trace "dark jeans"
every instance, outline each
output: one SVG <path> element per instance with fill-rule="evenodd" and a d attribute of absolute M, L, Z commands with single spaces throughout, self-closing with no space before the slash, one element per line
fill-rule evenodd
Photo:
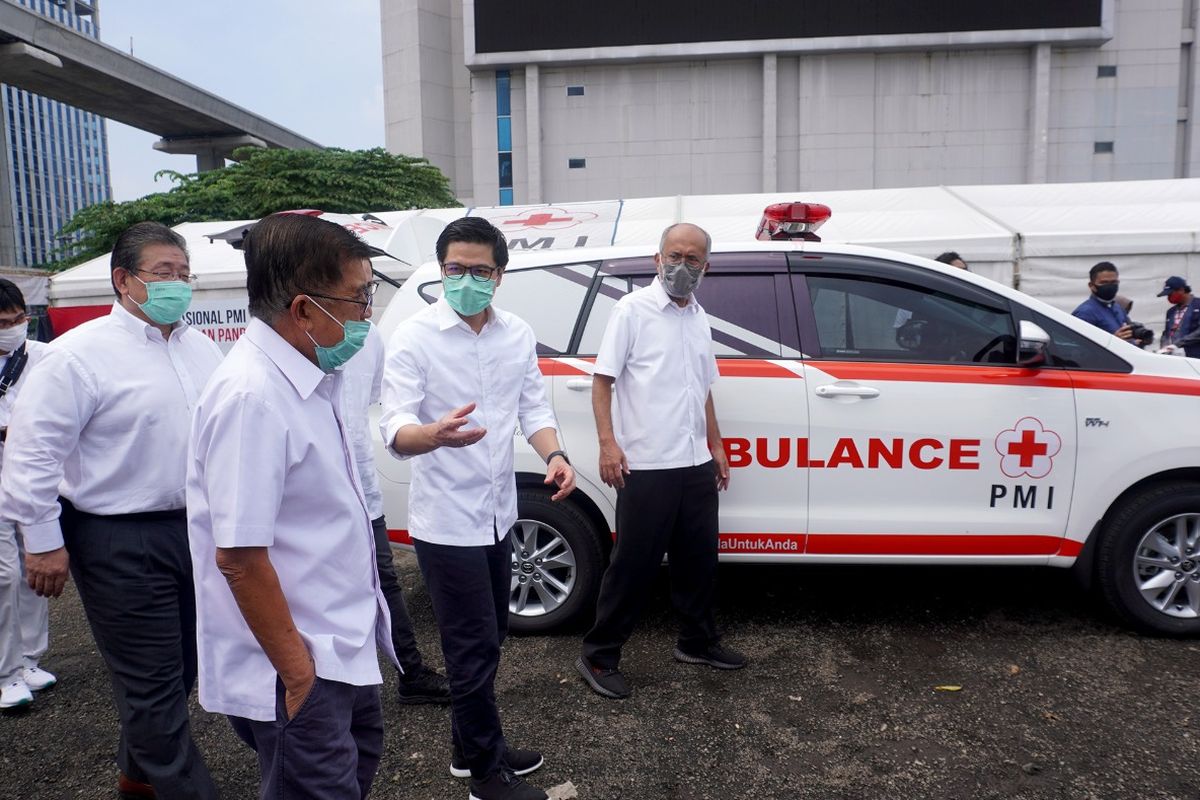
<path fill-rule="evenodd" d="M 229 716 L 233 729 L 258 755 L 261 775 L 260 798 L 296 800 L 349 800 L 367 797 L 378 768 L 383 746 L 383 719 L 378 687 L 353 685 L 317 678 L 310 692 L 294 718 L 287 718 L 282 680 L 276 681 L 276 721 L 264 722 Z"/>
<path fill-rule="evenodd" d="M 609 565 L 602 579 L 594 627 L 584 636 L 582 653 L 595 667 L 617 669 L 623 646 L 633 632 L 665 554 L 669 557 L 672 602 L 681 621 L 678 647 L 686 652 L 699 652 L 719 640 L 712 609 L 715 593 L 718 544 L 718 497 L 712 462 L 688 468 L 632 471 L 625 476 L 625 487 L 617 492 L 617 537 Z"/>
<path fill-rule="evenodd" d="M 414 540 L 418 562 L 428 588 L 440 633 L 451 697 L 451 731 L 455 746 L 461 750 L 474 777 L 484 779 L 497 770 L 506 747 L 494 693 L 494 682 L 499 662 L 501 645 L 506 635 L 511 577 L 511 546 L 507 535 L 496 544 L 485 546 L 449 546 Z"/>
<path fill-rule="evenodd" d="M 411 619 L 407 610 L 402 590 L 395 571 L 391 547 L 388 538 L 385 518 L 382 516 L 372 521 L 375 542 L 376 558 L 381 590 L 388 605 L 392 624 L 391 635 L 396 656 L 404 674 L 414 676 L 418 674 L 423 663 L 423 659 L 416 643 Z"/>
<path fill-rule="evenodd" d="M 195 603 L 185 511 L 174 511 L 99 517 L 79 512 L 63 501 L 62 527 L 72 574 L 97 646 L 109 670 L 120 723 L 120 738 L 117 759 L 119 768 L 133 780 L 150 783 L 163 798 L 216 798 L 217 790 L 190 733 L 188 697 L 197 677 Z"/>

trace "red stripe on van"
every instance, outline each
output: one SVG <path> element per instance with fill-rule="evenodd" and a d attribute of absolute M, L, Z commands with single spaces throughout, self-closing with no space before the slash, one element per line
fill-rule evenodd
<path fill-rule="evenodd" d="M 541 357 L 539 360 L 539 367 L 544 376 L 548 377 L 557 376 L 586 376 L 590 374 L 585 370 L 552 357 Z M 594 361 L 594 359 L 586 359 L 584 360 Z"/>
<path fill-rule="evenodd" d="M 389 529 L 387 532 L 389 540 L 393 543 L 412 546 L 413 542 L 408 530 L 404 529 Z"/>
<path fill-rule="evenodd" d="M 807 554 L 826 555 L 933 556 L 1043 556 L 1066 555 L 1066 540 L 1061 537 L 1037 535 L 881 534 L 826 534 L 808 534 Z"/>
<path fill-rule="evenodd" d="M 803 379 L 801 375 L 777 363 L 771 361 L 755 359 L 718 359 L 719 375 L 726 377 L 780 378 Z"/>

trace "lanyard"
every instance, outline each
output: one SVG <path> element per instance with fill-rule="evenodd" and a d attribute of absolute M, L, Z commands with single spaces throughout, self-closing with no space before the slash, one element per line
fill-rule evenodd
<path fill-rule="evenodd" d="M 1188 310 L 1188 306 L 1184 306 L 1175 310 L 1172 324 L 1167 334 L 1166 338 L 1170 341 L 1174 341 L 1177 337 L 1177 333 Z"/>

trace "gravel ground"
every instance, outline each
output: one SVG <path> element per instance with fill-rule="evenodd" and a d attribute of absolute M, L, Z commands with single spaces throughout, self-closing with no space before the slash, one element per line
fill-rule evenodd
<path fill-rule="evenodd" d="M 665 576 L 622 665 L 636 692 L 627 702 L 611 702 L 589 692 L 573 671 L 579 635 L 509 638 L 497 684 L 508 737 L 515 744 L 543 749 L 548 764 L 532 777 L 544 788 L 571 780 L 583 800 L 725 800 L 729 798 L 1098 798 L 1194 798 L 1200 795 L 1200 722 L 1197 718 L 1200 643 L 1139 637 L 1118 627 L 1077 590 L 1064 572 L 1037 569 L 788 567 L 723 566 L 721 620 L 731 643 L 754 659 L 749 669 L 735 673 L 677 664 L 670 657 L 674 639 Z M 25 713 L 0 716 L 0 769 L 4 798 L 115 798 L 113 755 L 117 730 L 105 672 L 72 589 L 52 606 L 52 647 L 44 662 L 61 680 Z M 384 688 L 387 745 L 372 797 L 418 800 L 467 797 L 466 785 L 448 776 L 448 717 L 444 707 L 401 707 L 392 700 L 396 680 L 389 673 Z M 222 719 L 195 708 L 192 721 L 199 745 L 226 798 L 254 798 L 258 787 L 255 761 Z M 422 647 L 431 663 L 441 665 L 430 608 L 411 554 L 397 554 Z"/>

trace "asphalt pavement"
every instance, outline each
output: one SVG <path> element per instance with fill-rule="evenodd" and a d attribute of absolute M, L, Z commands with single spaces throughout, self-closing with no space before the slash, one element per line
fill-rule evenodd
<path fill-rule="evenodd" d="M 547 766 L 529 777 L 539 787 L 572 782 L 582 800 L 653 800 L 963 798 L 1183 799 L 1200 797 L 1200 642 L 1148 638 L 1125 631 L 1074 586 L 1066 572 L 1030 568 L 754 566 L 726 565 L 721 568 L 721 621 L 728 643 L 751 656 L 751 666 L 736 673 L 674 663 L 671 657 L 674 636 L 666 572 L 621 665 L 636 691 L 627 701 L 609 701 L 590 692 L 572 669 L 581 633 L 509 638 L 496 685 L 509 741 L 544 751 Z M 7 798 L 115 798 L 117 726 L 106 675 L 72 587 L 51 611 L 51 649 L 42 663 L 61 679 L 25 713 L 0 715 L 0 796 Z M 403 707 L 394 702 L 395 676 L 388 669 L 383 692 L 387 728 L 385 752 L 372 797 L 400 800 L 466 800 L 467 784 L 449 776 L 448 713 L 444 707 Z M 194 707 L 193 725 L 198 744 L 226 798 L 257 797 L 257 762 L 221 718 Z M 429 602 L 411 554 L 396 556 L 423 651 L 435 666 L 441 663 Z"/>

